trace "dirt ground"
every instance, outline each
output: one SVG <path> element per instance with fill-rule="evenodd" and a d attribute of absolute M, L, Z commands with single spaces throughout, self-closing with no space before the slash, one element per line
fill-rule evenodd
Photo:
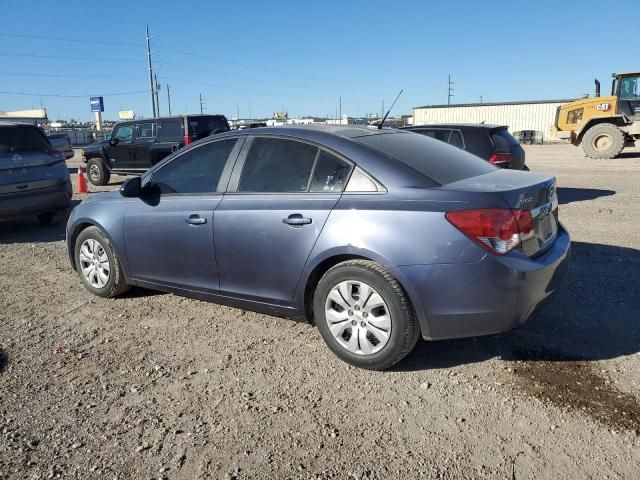
<path fill-rule="evenodd" d="M 620 159 L 593 161 L 569 145 L 526 146 L 530 169 L 555 173 L 559 184 L 560 217 L 573 235 L 573 257 L 569 281 L 563 291 L 523 327 L 499 336 L 431 343 L 421 341 L 413 353 L 392 371 L 381 373 L 354 369 L 341 362 L 325 347 L 317 330 L 309 325 L 166 294 L 137 289 L 120 299 L 100 299 L 88 293 L 68 264 L 63 224 L 44 228 L 31 219 L 0 224 L 0 478 L 74 478 L 81 479 L 222 478 L 385 479 L 394 478 L 603 479 L 636 479 L 640 470 L 640 149 L 628 151 Z M 119 179 L 115 177 L 108 188 L 117 188 Z"/>

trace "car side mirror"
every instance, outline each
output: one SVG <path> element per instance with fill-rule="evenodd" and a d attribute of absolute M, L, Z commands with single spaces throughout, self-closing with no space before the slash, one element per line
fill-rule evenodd
<path fill-rule="evenodd" d="M 139 197 L 143 189 L 142 186 L 140 177 L 134 177 L 127 180 L 121 185 L 120 190 L 120 194 L 124 197 Z"/>
<path fill-rule="evenodd" d="M 119 141 L 119 139 L 117 138 L 110 138 L 109 137 L 108 142 L 111 146 L 115 146 Z"/>

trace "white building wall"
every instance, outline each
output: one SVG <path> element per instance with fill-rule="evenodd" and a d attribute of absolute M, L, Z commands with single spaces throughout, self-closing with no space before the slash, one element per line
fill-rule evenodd
<path fill-rule="evenodd" d="M 414 125 L 445 123 L 481 123 L 507 125 L 510 132 L 525 130 L 533 130 L 542 132 L 545 140 L 558 140 L 550 129 L 554 123 L 557 107 L 566 102 L 561 102 L 484 105 L 456 106 L 418 107 L 413 109 L 414 119 Z"/>

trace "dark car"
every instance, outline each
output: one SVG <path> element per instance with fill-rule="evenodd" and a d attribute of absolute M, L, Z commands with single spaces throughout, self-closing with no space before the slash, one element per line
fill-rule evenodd
<path fill-rule="evenodd" d="M 34 125 L 11 123 L 0 123 L 0 220 L 10 219 L 27 215 L 37 215 L 41 223 L 46 224 L 51 223 L 55 213 L 69 207 L 72 195 L 72 187 L 68 170 L 62 153 L 54 149 L 44 133 Z"/>
<path fill-rule="evenodd" d="M 401 130 L 407 130 L 434 138 L 450 144 L 474 154 L 499 167 L 520 170 L 528 170 L 525 164 L 525 152 L 516 139 L 511 135 L 506 126 L 483 124 L 434 124 L 428 125 L 402 127 Z"/>
<path fill-rule="evenodd" d="M 74 157 L 74 153 L 70 139 L 68 135 L 64 133 L 51 133 L 47 137 L 53 148 L 61 152 L 66 160 Z"/>
<path fill-rule="evenodd" d="M 196 140 L 215 134 L 231 130 L 227 120 L 223 115 L 186 115 L 120 122 L 115 125 L 109 139 L 91 144 L 84 148 L 82 154 L 87 167 L 89 181 L 95 185 L 107 185 L 112 173 L 123 175 L 142 173 L 170 154 Z"/>
<path fill-rule="evenodd" d="M 549 175 L 499 169 L 469 153 L 418 134 L 396 130 L 325 126 L 248 129 L 217 135 L 187 147 L 161 162 L 141 177 L 131 178 L 117 191 L 92 195 L 74 209 L 67 225 L 67 242 L 71 263 L 88 291 L 107 298 L 123 293 L 131 285 L 178 293 L 242 308 L 314 322 L 330 349 L 345 361 L 363 368 L 386 369 L 408 354 L 420 337 L 430 340 L 465 337 L 502 332 L 525 322 L 537 305 L 559 288 L 568 265 L 570 238 L 559 222 L 555 178 Z"/>

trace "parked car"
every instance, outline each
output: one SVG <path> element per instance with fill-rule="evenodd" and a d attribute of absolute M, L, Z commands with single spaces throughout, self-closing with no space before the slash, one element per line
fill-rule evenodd
<path fill-rule="evenodd" d="M 73 158 L 74 154 L 70 139 L 67 134 L 63 133 L 51 133 L 47 137 L 53 148 L 61 152 L 66 160 L 67 159 Z"/>
<path fill-rule="evenodd" d="M 525 163 L 525 152 L 518 142 L 509 132 L 506 126 L 483 124 L 434 124 L 432 125 L 408 126 L 400 129 L 419 133 L 443 141 L 481 157 L 497 167 L 521 170 L 529 170 Z"/>
<path fill-rule="evenodd" d="M 54 149 L 44 133 L 37 126 L 17 123 L 0 123 L 0 220 L 5 220 L 26 215 L 36 215 L 41 223 L 48 224 L 53 220 L 55 213 L 69 207 L 72 195 L 72 186 L 68 170 L 62 153 Z"/>
<path fill-rule="evenodd" d="M 141 176 L 127 180 L 118 191 L 92 195 L 74 209 L 67 225 L 67 242 L 71 263 L 86 288 L 97 296 L 114 297 L 135 285 L 205 299 L 232 306 L 314 322 L 330 349 L 346 362 L 368 369 L 387 369 L 407 355 L 420 337 L 431 340 L 465 337 L 502 332 L 523 323 L 539 303 L 559 288 L 568 266 L 570 237 L 558 219 L 556 184 L 553 176 L 499 169 L 473 155 L 426 136 L 398 130 L 327 126 L 247 129 L 214 136 L 175 153 Z"/>
<path fill-rule="evenodd" d="M 218 133 L 225 132 L 230 130 L 227 120 L 223 115 L 186 115 L 120 122 L 114 126 L 111 136 L 106 140 L 93 143 L 85 147 L 82 152 L 83 160 L 87 165 L 88 179 L 93 185 L 107 185 L 112 173 L 123 175 L 135 174 L 139 175 L 168 155 L 196 140 Z"/>

